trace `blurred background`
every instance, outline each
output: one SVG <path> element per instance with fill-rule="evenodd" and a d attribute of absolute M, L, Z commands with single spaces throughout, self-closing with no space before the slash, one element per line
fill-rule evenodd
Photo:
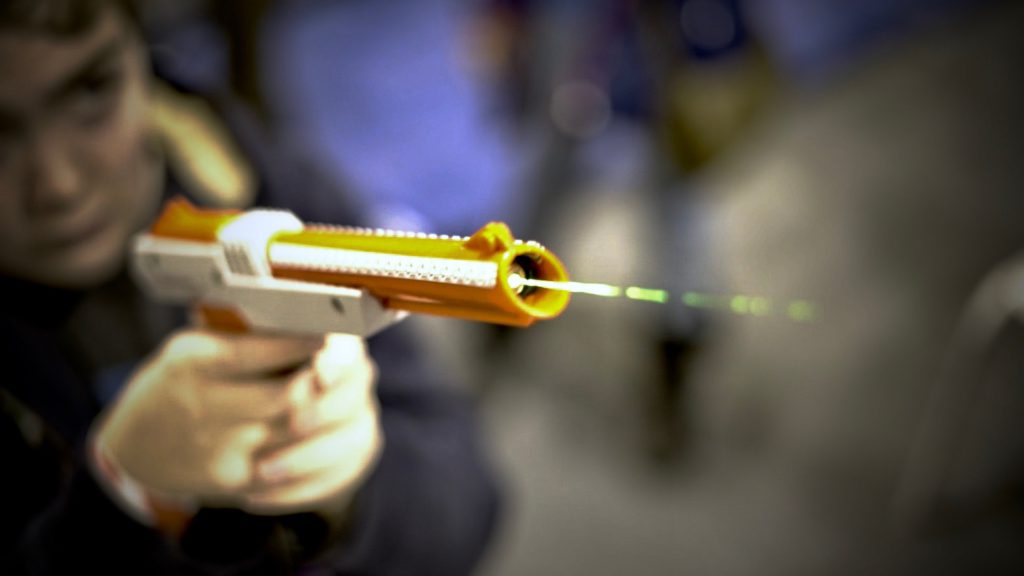
<path fill-rule="evenodd" d="M 435 318 L 411 318 L 442 369 L 479 400 L 486 439 L 508 495 L 505 520 L 481 574 L 1024 574 L 1024 353 L 1020 317 L 1024 299 L 1024 121 L 1024 2 L 954 0 L 151 0 L 146 15 L 157 61 L 196 89 L 235 92 L 279 139 L 315 159 L 362 208 L 372 225 L 466 235 L 491 219 L 508 222 L 518 237 L 538 240 L 559 255 L 575 280 L 665 290 L 644 301 L 577 294 L 563 316 L 521 331 Z"/>

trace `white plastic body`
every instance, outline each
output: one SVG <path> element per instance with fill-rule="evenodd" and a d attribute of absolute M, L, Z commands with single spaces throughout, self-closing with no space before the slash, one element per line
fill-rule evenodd
<path fill-rule="evenodd" d="M 201 303 L 212 307 L 231 309 L 240 316 L 252 331 L 301 334 L 346 333 L 367 337 L 404 318 L 408 313 L 384 308 L 379 300 L 364 290 L 324 284 L 273 278 L 267 259 L 267 244 L 271 236 L 279 231 L 293 229 L 297 220 L 289 213 L 254 212 L 243 215 L 224 228 L 217 243 L 172 239 L 146 234 L 137 235 L 133 244 L 131 269 L 136 280 L 144 291 L 158 301 L 182 304 Z"/>

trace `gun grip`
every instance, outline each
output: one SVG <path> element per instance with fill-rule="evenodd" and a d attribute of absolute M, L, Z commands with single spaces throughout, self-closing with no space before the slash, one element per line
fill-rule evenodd
<path fill-rule="evenodd" d="M 236 310 L 232 308 L 220 307 L 201 304 L 198 307 L 198 315 L 205 326 L 219 331 L 231 333 L 247 333 L 251 331 L 251 327 L 244 317 Z"/>

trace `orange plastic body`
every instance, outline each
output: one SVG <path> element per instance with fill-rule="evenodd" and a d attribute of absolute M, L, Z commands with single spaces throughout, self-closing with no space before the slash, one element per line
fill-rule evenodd
<path fill-rule="evenodd" d="M 371 271 L 364 274 L 343 273 L 311 267 L 283 265 L 270 261 L 272 276 L 279 278 L 365 289 L 379 299 L 386 308 L 517 326 L 527 326 L 539 319 L 554 318 L 565 309 L 569 300 L 568 292 L 543 289 L 530 289 L 519 293 L 509 285 L 508 277 L 526 264 L 532 277 L 552 281 L 566 281 L 568 277 L 562 264 L 554 255 L 538 244 L 516 241 L 505 224 L 492 221 L 469 238 L 450 238 L 358 229 L 307 226 L 303 231 L 280 233 L 272 237 L 267 247 L 268 254 L 273 246 L 286 244 L 310 247 L 333 248 L 379 254 L 491 263 L 496 264 L 496 276 L 493 286 L 483 287 L 447 282 L 376 275 Z M 217 242 L 220 229 L 244 212 L 198 209 L 180 198 L 169 202 L 151 230 L 153 236 L 205 242 Z"/>

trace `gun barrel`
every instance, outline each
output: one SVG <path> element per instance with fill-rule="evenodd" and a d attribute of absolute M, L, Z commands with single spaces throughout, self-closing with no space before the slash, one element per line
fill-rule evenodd
<path fill-rule="evenodd" d="M 262 250 L 260 262 L 240 269 L 265 267 L 267 273 L 275 279 L 359 289 L 369 292 L 387 309 L 446 316 L 524 327 L 538 320 L 558 316 L 568 305 L 569 293 L 528 286 L 509 278 L 528 278 L 557 282 L 569 280 L 563 265 L 555 255 L 539 244 L 515 239 L 505 224 L 492 221 L 469 237 L 450 236 L 374 229 L 296 223 L 283 229 L 241 234 L 248 242 L 255 237 Z M 238 236 L 241 220 L 252 212 L 197 209 L 183 200 L 172 200 L 150 232 L 154 237 L 222 243 Z M 226 247 L 229 265 L 236 254 Z M 261 220 L 253 218 L 252 223 L 258 228 Z"/>

